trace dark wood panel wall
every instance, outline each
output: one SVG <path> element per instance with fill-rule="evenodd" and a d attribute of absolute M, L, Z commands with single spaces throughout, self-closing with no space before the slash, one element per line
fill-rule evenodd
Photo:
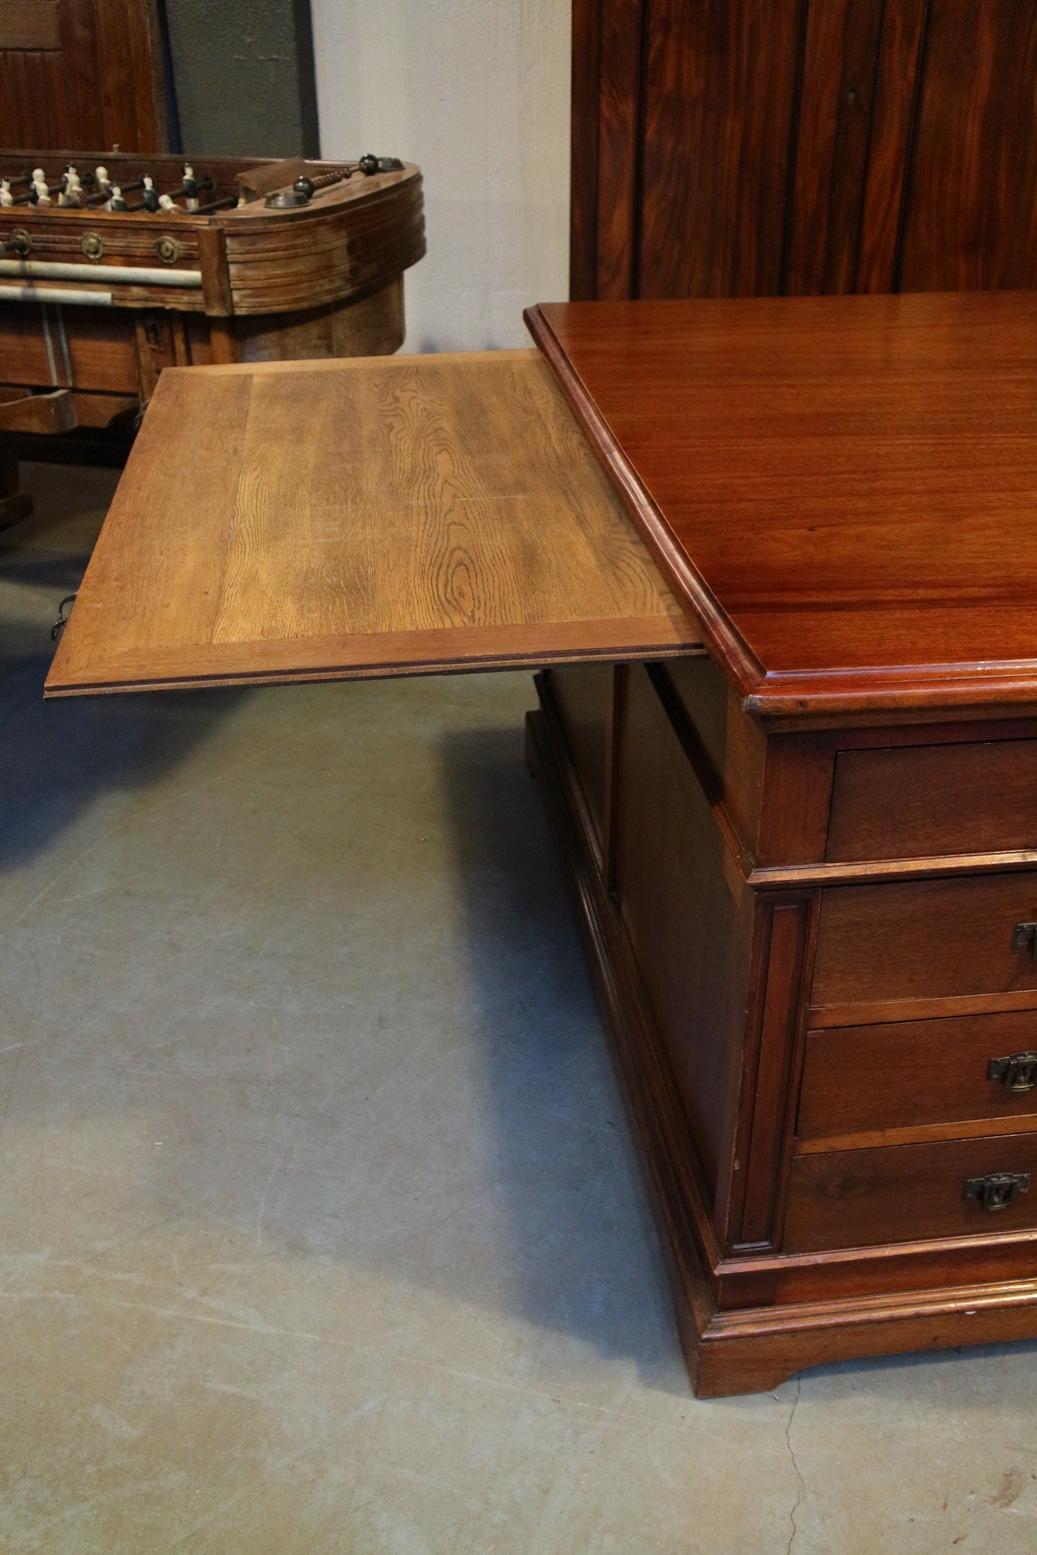
<path fill-rule="evenodd" d="M 575 298 L 667 297 L 1036 286 L 1037 275 L 1037 7 L 1032 0 L 573 0 L 571 295 Z"/>
<path fill-rule="evenodd" d="M 167 139 L 166 112 L 157 0 L 0 0 L 0 79 L 3 83 L 0 111 L 0 143 L 8 146 L 138 150 L 147 152 L 164 150 Z"/>

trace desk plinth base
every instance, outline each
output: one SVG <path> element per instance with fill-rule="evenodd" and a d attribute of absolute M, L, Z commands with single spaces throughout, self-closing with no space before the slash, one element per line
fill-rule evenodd
<path fill-rule="evenodd" d="M 617 909 L 602 878 L 600 852 L 579 786 L 550 717 L 541 710 L 526 716 L 527 765 L 538 782 L 581 929 L 619 1080 L 658 1222 L 671 1279 L 679 1332 L 695 1396 L 705 1398 L 769 1391 L 804 1368 L 845 1360 L 1037 1337 L 1037 1280 L 1013 1280 L 790 1304 L 719 1309 L 715 1296 L 720 1271 L 703 1246 L 701 1210 L 687 1186 L 679 1106 L 659 1055 L 629 945 Z M 737 1261 L 728 1259 L 723 1270 L 731 1272 Z"/>

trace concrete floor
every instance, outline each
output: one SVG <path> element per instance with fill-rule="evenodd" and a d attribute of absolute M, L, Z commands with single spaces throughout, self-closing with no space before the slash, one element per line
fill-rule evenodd
<path fill-rule="evenodd" d="M 0 1296 L 0 1551 L 61 1555 L 346 1555 L 643 1555 L 857 1555 L 1033 1555 L 1037 1548 L 1037 1346 L 825 1368 L 761 1397 L 698 1403 L 688 1394 L 661 1262 L 537 797 L 521 761 L 521 716 L 532 694 L 527 675 L 128 698 L 43 705 L 39 697 L 57 599 L 75 586 L 113 481 L 105 472 L 36 469 L 37 517 L 0 537 Z"/>

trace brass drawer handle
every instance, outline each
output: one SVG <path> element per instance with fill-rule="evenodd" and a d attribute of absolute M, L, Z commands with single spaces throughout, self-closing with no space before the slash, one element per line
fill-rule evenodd
<path fill-rule="evenodd" d="M 993 1212 L 1007 1208 L 1021 1195 L 1028 1191 L 1030 1183 L 1030 1173 L 1002 1173 L 966 1180 L 964 1194 L 966 1198 L 979 1200 L 984 1210 Z"/>
<path fill-rule="evenodd" d="M 1037 1086 L 1037 1051 L 1030 1050 L 991 1060 L 988 1065 L 987 1076 L 989 1080 L 1003 1082 L 1006 1091 L 1016 1093 L 1028 1092 Z"/>
<path fill-rule="evenodd" d="M 1014 927 L 1012 937 L 1012 949 L 1016 951 L 1029 951 L 1031 958 L 1037 961 L 1037 921 L 1018 922 Z"/>

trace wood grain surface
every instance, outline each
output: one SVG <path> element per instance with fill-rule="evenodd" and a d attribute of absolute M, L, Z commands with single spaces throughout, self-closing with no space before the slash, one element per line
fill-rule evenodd
<path fill-rule="evenodd" d="M 535 351 L 166 370 L 159 382 L 47 681 L 46 695 L 255 681 L 274 682 L 650 656 L 696 650 L 700 634 L 666 589 Z"/>
<path fill-rule="evenodd" d="M 827 1152 L 797 1156 L 792 1168 L 784 1246 L 790 1252 L 873 1245 L 931 1237 L 1017 1231 L 1037 1225 L 1037 1200 L 1030 1190 L 1001 1212 L 992 1214 L 963 1192 L 967 1180 L 1001 1172 L 1033 1174 L 1037 1166 L 1037 1135 L 1029 1131 L 1018 1134 L 871 1149 Z"/>
<path fill-rule="evenodd" d="M 631 1120 L 640 1144 L 673 1280 L 677 1317 L 696 1393 L 701 1397 L 764 1389 L 803 1366 L 856 1356 L 1031 1337 L 1037 1332 L 1033 1268 L 1037 1235 L 1019 1208 L 995 1216 L 963 1197 L 964 1177 L 1031 1161 L 1037 1148 L 1031 1118 L 1016 1115 L 960 1121 L 948 1105 L 941 1122 L 855 1134 L 852 1151 L 847 1136 L 823 1138 L 811 1155 L 800 1141 L 791 1229 L 797 1250 L 723 1246 L 722 1190 L 715 1203 L 702 1173 L 698 1145 L 669 1054 L 675 1044 L 702 1048 L 697 1061 L 736 1037 L 714 1006 L 709 1019 L 696 1021 L 687 1005 L 676 1004 L 677 1026 L 650 992 L 623 917 L 631 911 L 622 870 L 612 888 L 553 700 L 541 689 L 543 711 L 530 717 L 528 750 L 558 840 L 588 948 Z M 755 1148 L 756 1113 L 781 1117 L 781 1096 L 770 1094 L 766 1060 L 755 1084 L 750 1068 L 738 1132 L 710 1123 L 726 1140 L 723 1176 L 742 1173 Z M 654 812 L 660 840 L 676 837 L 655 785 L 642 785 L 644 761 L 631 771 L 620 762 L 618 804 L 626 819 L 641 805 L 640 830 L 646 832 Z M 677 936 L 687 894 L 673 894 L 661 873 L 652 910 L 664 938 Z M 887 1085 L 890 1118 L 932 1070 L 931 1062 Z M 770 1183 L 784 1175 L 785 1150 L 772 1161 L 773 1180 L 762 1171 L 745 1208 L 764 1207 Z M 650 676 L 631 666 L 627 712 Z M 997 1042 L 1022 1033 L 1022 1023 L 998 1021 Z M 925 1046 L 927 1021 L 901 1029 Z M 812 1039 L 854 1042 L 851 1033 L 823 1032 Z M 911 1227 L 917 1170 L 921 1210 Z"/>
<path fill-rule="evenodd" d="M 559 836 L 660 1213 L 690 1372 L 700 1396 L 769 1386 L 798 1366 L 852 1355 L 1028 1336 L 1037 1331 L 1034 1266 L 1037 1202 L 1030 1193 L 993 1215 L 965 1187 L 992 1174 L 1035 1172 L 1037 1101 L 989 1075 L 992 1059 L 1025 1064 L 1037 1026 L 1037 969 L 1024 928 L 1037 918 L 1037 651 L 1031 645 L 1037 561 L 1030 534 L 1037 484 L 1034 431 L 1037 298 L 1007 294 L 558 305 L 533 311 L 534 331 L 622 499 L 681 595 L 700 610 L 711 657 L 624 669 L 625 694 L 611 706 L 610 869 L 585 795 L 585 739 L 570 713 L 549 693 L 530 723 L 530 756 Z M 861 18 L 837 6 L 814 29 L 819 50 L 838 53 Z M 848 251 L 826 240 L 816 260 L 839 271 Z"/>
<path fill-rule="evenodd" d="M 944 855 L 954 852 L 1037 851 L 1037 816 L 1033 802 L 1037 794 L 1037 738 L 839 752 L 836 760 L 826 858 L 833 860 L 883 860 Z"/>
<path fill-rule="evenodd" d="M 904 1018 L 944 1012 L 933 1008 L 934 1002 L 980 998 L 993 1010 L 999 995 L 1013 998 L 1012 1008 L 1032 1008 L 1037 1002 L 1037 963 L 1024 947 L 1015 948 L 1014 926 L 1037 918 L 1037 876 L 1032 872 L 976 874 L 971 877 L 835 887 L 823 891 L 812 998 L 813 1009 L 825 1017 L 814 1024 L 857 1024 L 867 1019 L 869 1008 L 902 1004 Z M 832 1018 L 832 1009 L 853 1008 L 851 1019 Z M 912 1013 L 911 1004 L 924 1006 Z"/>
<path fill-rule="evenodd" d="M 897 285 L 902 289 L 1023 287 L 1034 286 L 1037 249 L 1037 138 L 1034 134 L 1034 81 L 1037 74 L 1037 9 L 1026 0 L 930 0 L 912 156 L 909 165 L 910 193 L 904 213 Z"/>
<path fill-rule="evenodd" d="M 787 261 L 780 290 L 794 295 L 854 291 L 862 213 L 862 191 L 873 129 L 872 85 L 884 6 L 852 0 L 828 0 L 821 6 L 806 6 L 802 72 L 799 84 L 798 121 L 789 173 L 792 181 L 791 198 L 786 209 Z"/>
<path fill-rule="evenodd" d="M 1029 0 L 695 0 L 576 0 L 573 6 L 571 288 L 572 299 L 876 292 L 1037 286 L 1037 160 L 1033 83 L 1037 59 L 1037 10 Z"/>
<path fill-rule="evenodd" d="M 818 1148 L 836 1148 L 831 1139 L 882 1132 L 922 1130 L 945 1123 L 956 1137 L 963 1121 L 980 1120 L 987 1131 L 992 1119 L 1020 1131 L 1030 1118 L 1037 1124 L 1037 1091 L 1011 1092 L 1003 1081 L 988 1076 L 990 1061 L 1033 1050 L 1037 1035 L 1037 1018 L 1030 1011 L 830 1029 L 808 1033 L 796 1133 L 799 1141 L 815 1141 Z"/>
<path fill-rule="evenodd" d="M 531 310 L 526 318 L 622 495 L 679 595 L 698 616 L 716 657 L 758 711 L 800 714 L 867 709 L 1037 702 L 1037 436 L 1037 295 L 994 293 L 555 304 Z"/>
<path fill-rule="evenodd" d="M 2 135 L 7 144 L 22 147 L 75 143 L 105 147 L 133 146 L 142 153 L 155 152 L 168 142 L 161 30 L 157 0 L 0 0 L 0 75 L 4 83 Z M 21 171 L 22 157 L 17 164 L 6 163 L 6 172 Z"/>
<path fill-rule="evenodd" d="M 636 194 L 640 196 L 640 246 L 636 295 L 647 297 L 749 295 L 781 291 L 788 152 L 792 130 L 802 5 L 799 0 L 769 0 L 766 19 L 758 0 L 728 0 L 689 5 L 683 0 L 653 0 L 645 52 L 645 85 L 642 174 Z M 599 232 L 599 272 L 608 248 Z M 616 198 L 609 186 L 604 204 Z"/>

